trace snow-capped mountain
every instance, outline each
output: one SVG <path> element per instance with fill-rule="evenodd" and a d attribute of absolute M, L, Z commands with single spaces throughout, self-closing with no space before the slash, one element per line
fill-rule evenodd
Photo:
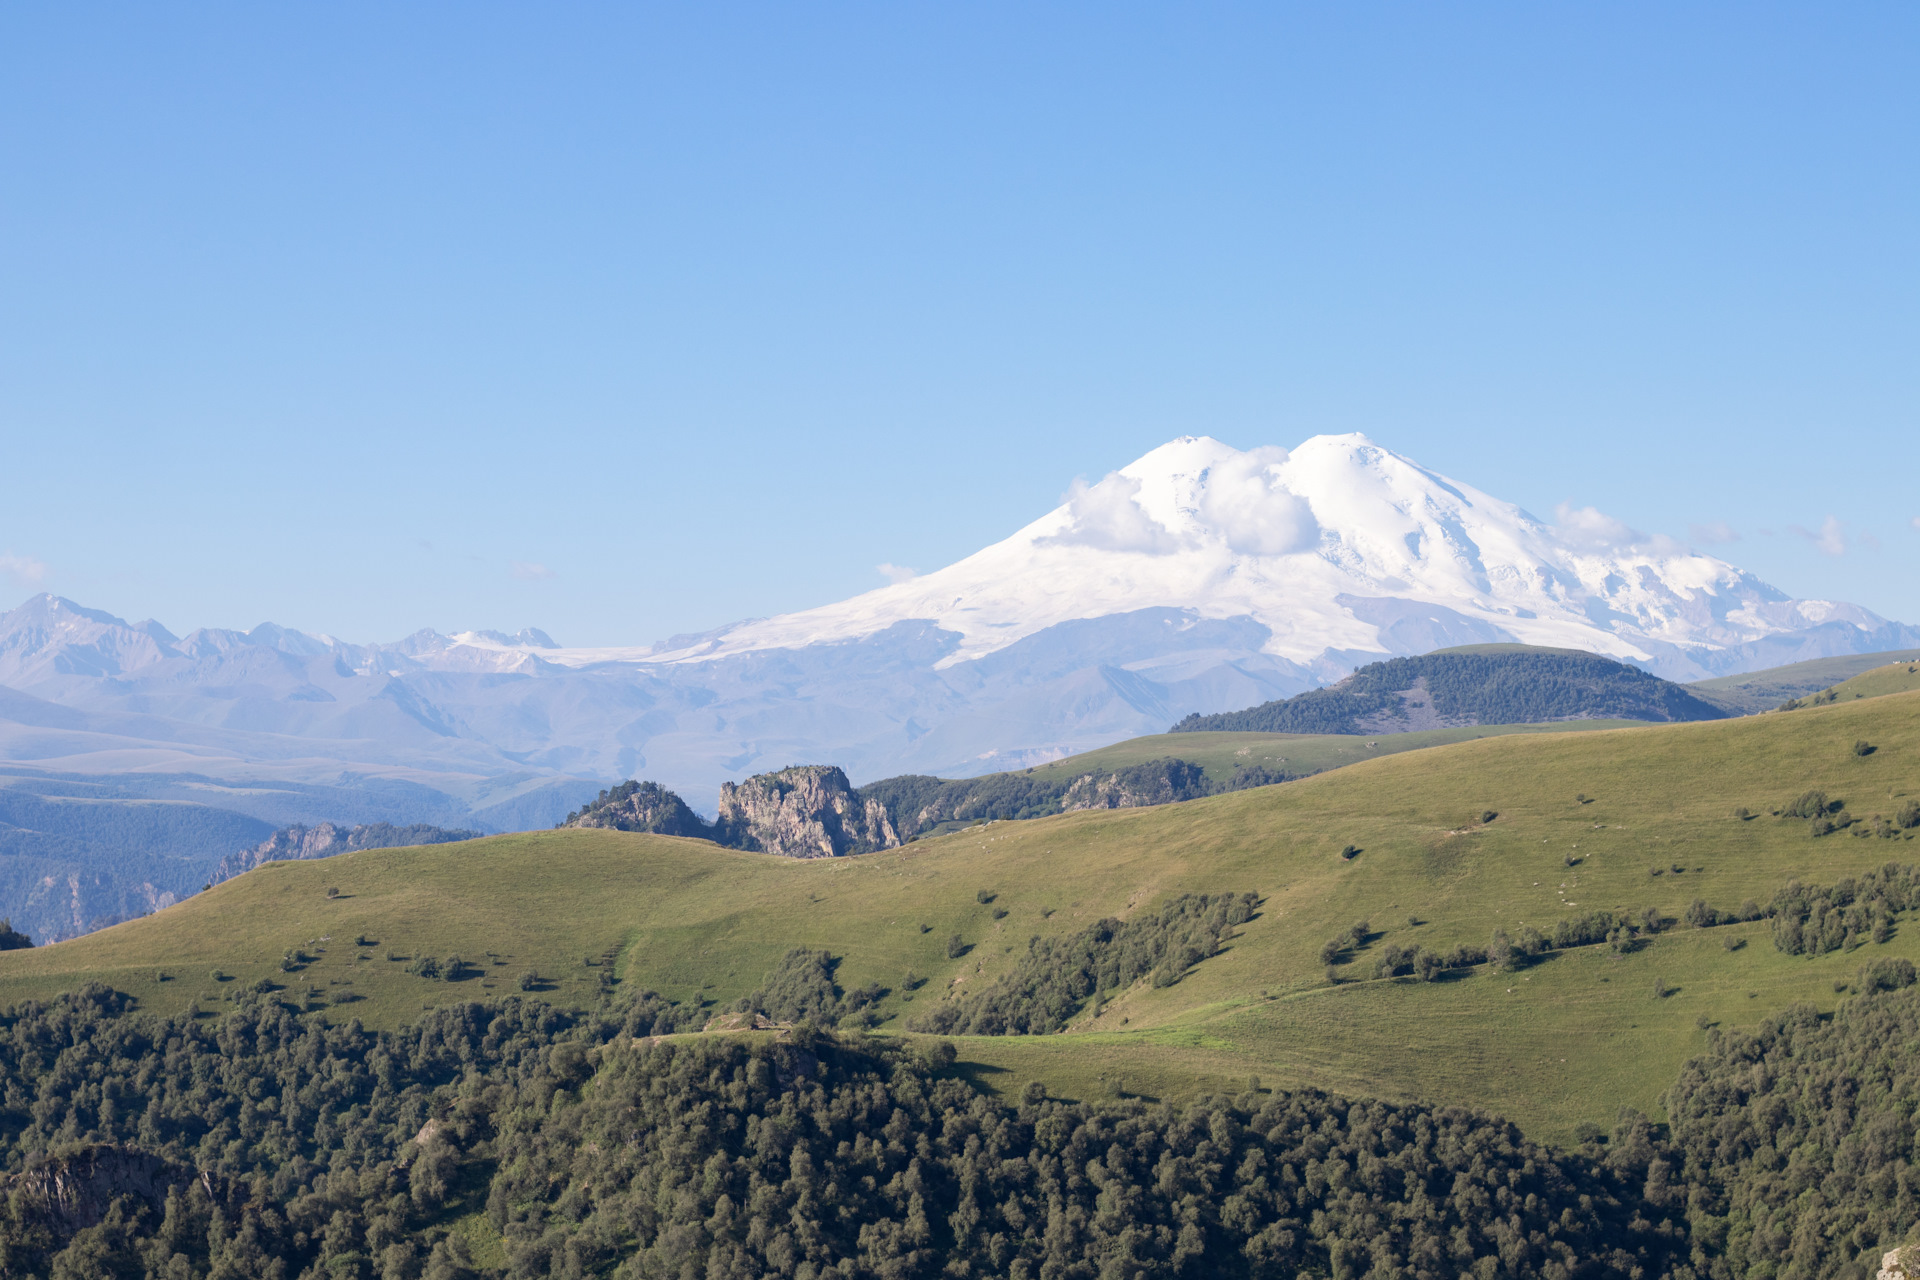
<path fill-rule="evenodd" d="M 1838 621 L 1870 633 L 1887 624 L 1864 609 L 1822 601 L 1796 601 L 1734 566 L 1662 539 L 1642 539 L 1587 512 L 1559 528 L 1377 446 L 1361 434 L 1314 437 L 1295 450 L 1238 450 L 1203 436 L 1174 440 L 1088 488 L 1007 539 L 941 571 L 828 606 L 738 626 L 697 646 L 650 655 L 652 661 L 682 661 L 851 640 L 909 620 L 927 620 L 960 638 L 942 666 L 974 660 L 1057 624 L 1154 608 L 1177 608 L 1210 619 L 1250 618 L 1271 632 L 1259 651 L 1309 668 L 1352 655 L 1412 652 L 1442 644 L 1498 639 L 1593 650 L 1646 666 L 1672 679 L 1698 678 L 1742 667 L 1744 645 Z"/>
<path fill-rule="evenodd" d="M 641 648 L 562 648 L 540 633 L 419 633 L 392 645 L 357 645 L 273 627 L 174 635 L 154 622 L 132 624 L 46 595 L 1 618 L 0 758 L 88 772 L 137 768 L 334 782 L 344 775 L 411 779 L 473 806 L 562 777 L 650 776 L 709 806 L 721 780 L 796 762 L 839 762 L 859 781 L 903 772 L 970 773 L 1020 766 L 1165 727 L 1187 713 L 1235 709 L 1326 683 L 1367 660 L 1496 639 L 1594 650 L 1685 680 L 1820 656 L 1920 646 L 1920 632 L 1847 604 L 1792 599 L 1734 566 L 1663 539 L 1643 538 L 1591 511 L 1563 513 L 1553 525 L 1354 435 L 1314 437 L 1295 449 L 1238 450 L 1203 436 L 1177 439 L 1092 485 L 1077 484 L 1062 504 L 1003 541 L 944 569 L 830 605 Z"/>

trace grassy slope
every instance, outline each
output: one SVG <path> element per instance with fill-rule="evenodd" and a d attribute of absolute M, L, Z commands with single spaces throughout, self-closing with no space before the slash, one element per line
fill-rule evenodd
<path fill-rule="evenodd" d="M 1493 927 L 1544 924 L 1584 908 L 1658 906 L 1677 914 L 1696 894 L 1721 905 L 1768 896 L 1791 875 L 1822 882 L 1893 859 L 1920 860 L 1920 841 L 1809 836 L 1804 823 L 1733 819 L 1737 805 L 1764 811 L 1810 786 L 1823 786 L 1865 817 L 1920 791 L 1920 692 L 1743 720 L 1487 739 L 1365 762 L 1299 782 L 1154 809 L 1078 813 L 1026 823 L 999 823 L 861 858 L 801 863 L 661 837 L 594 831 L 539 833 L 270 866 L 144 919 L 52 947 L 0 955 L 0 1001 L 42 995 L 97 977 L 166 1009 L 218 988 L 208 970 L 278 979 L 281 952 L 303 944 L 324 956 L 291 982 L 365 997 L 333 1012 L 391 1026 L 431 1003 L 511 990 L 528 969 L 560 979 L 550 999 L 590 1000 L 596 974 L 581 958 L 619 947 L 625 981 L 725 1001 L 749 989 L 790 944 L 844 953 L 843 981 L 898 986 L 907 969 L 931 978 L 914 1002 L 993 979 L 1032 933 L 1063 931 L 1185 891 L 1260 890 L 1265 907 L 1228 949 L 1167 990 L 1137 989 L 1110 1005 L 1097 1026 L 1053 1038 L 963 1040 L 963 1055 L 984 1082 L 1005 1088 L 1036 1077 L 1072 1097 L 1112 1087 L 1164 1097 L 1241 1084 L 1246 1079 L 1463 1103 L 1504 1111 L 1541 1136 L 1564 1136 L 1579 1121 L 1608 1122 L 1623 1102 L 1647 1108 L 1702 1038 L 1695 1019 L 1741 1024 L 1800 999 L 1832 1008 L 1836 983 L 1878 953 L 1920 957 L 1920 924 L 1906 922 L 1888 946 L 1808 961 L 1777 955 L 1761 926 L 1741 926 L 1753 944 L 1729 954 L 1720 931 L 1680 931 L 1625 959 L 1573 951 L 1514 977 L 1474 974 L 1446 983 L 1355 981 L 1330 988 L 1316 953 L 1324 939 L 1363 916 L 1386 935 L 1348 969 L 1359 972 L 1386 942 L 1483 942 Z M 385 955 L 502 953 L 487 977 L 450 985 L 409 976 Z M 944 940 L 957 931 L 976 947 L 959 962 L 945 959 Z M 1680 991 L 1662 1000 L 1651 994 L 1656 976 Z M 1881 748 L 1865 758 L 1850 749 L 1862 737 Z M 975 897 L 993 889 L 1002 921 Z M 1349 841 L 1365 850 L 1351 863 L 1337 857 Z M 363 930 L 378 946 L 350 945 Z"/>
<path fill-rule="evenodd" d="M 1817 659 L 1745 674 L 1707 679 L 1686 686 L 1699 694 L 1749 714 L 1774 709 L 1787 699 L 1802 697 L 1890 663 L 1920 659 L 1920 649 Z"/>
<path fill-rule="evenodd" d="M 1920 662 L 1908 661 L 1881 666 L 1832 686 L 1832 691 L 1838 700 L 1862 699 L 1920 690 Z"/>
<path fill-rule="evenodd" d="M 1066 780 L 1094 771 L 1113 770 L 1172 756 L 1198 765 L 1215 781 L 1228 781 L 1239 765 L 1262 765 L 1299 774 L 1326 770 L 1397 753 L 1503 735 L 1553 733 L 1629 727 L 1641 722 L 1618 720 L 1597 720 L 1588 722 L 1475 726 L 1372 736 L 1250 733 L 1213 731 L 1143 736 L 1034 768 L 1031 773 Z"/>

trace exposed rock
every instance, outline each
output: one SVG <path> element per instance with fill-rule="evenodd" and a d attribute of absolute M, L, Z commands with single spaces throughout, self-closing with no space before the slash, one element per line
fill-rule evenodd
<path fill-rule="evenodd" d="M 216 1203 L 227 1200 L 229 1188 L 213 1174 L 178 1165 L 152 1153 L 133 1148 L 101 1145 L 88 1147 L 29 1167 L 0 1181 L 0 1198 L 18 1205 L 23 1216 L 39 1222 L 61 1241 L 102 1221 L 115 1199 L 133 1197 L 158 1212 L 163 1211 L 169 1191 L 184 1190 L 197 1180 Z"/>
<path fill-rule="evenodd" d="M 1070 783 L 1061 799 L 1062 811 L 1140 807 L 1166 804 L 1212 794 L 1215 789 L 1199 766 L 1183 760 L 1169 758 L 1150 762 L 1106 775 L 1085 774 Z"/>
<path fill-rule="evenodd" d="M 1435 710 L 1432 691 L 1425 676 L 1420 676 L 1407 688 L 1396 692 L 1400 704 L 1372 715 L 1355 718 L 1354 725 L 1361 733 L 1389 733 L 1412 732 L 1465 726 L 1478 723 L 1471 715 L 1444 715 Z"/>
<path fill-rule="evenodd" d="M 1920 1246 L 1908 1245 L 1886 1252 L 1883 1256 L 1876 1280 L 1913 1280 L 1920 1275 Z"/>
<path fill-rule="evenodd" d="M 717 827 L 722 843 L 796 858 L 831 857 L 896 847 L 901 843 L 883 803 L 860 798 L 838 766 L 797 766 L 721 786 Z"/>
<path fill-rule="evenodd" d="M 213 877 L 213 883 L 219 883 L 271 861 L 320 859 L 365 849 L 416 846 L 481 838 L 484 833 L 472 830 L 447 829 L 427 824 L 399 826 L 383 822 L 352 826 L 324 822 L 312 827 L 296 825 L 277 831 L 256 847 L 230 854 L 221 861 Z"/>
<path fill-rule="evenodd" d="M 607 791 L 561 825 L 571 827 L 606 829 L 712 839 L 716 833 L 690 809 L 677 794 L 651 781 L 629 781 Z"/>

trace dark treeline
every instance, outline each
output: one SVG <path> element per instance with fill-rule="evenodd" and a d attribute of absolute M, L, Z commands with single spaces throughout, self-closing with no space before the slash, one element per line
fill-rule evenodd
<path fill-rule="evenodd" d="M 859 796 L 880 800 L 904 841 L 947 827 L 981 821 L 1038 818 L 1074 809 L 1137 807 L 1178 802 L 1292 780 L 1299 775 L 1255 765 L 1239 765 L 1228 781 L 1216 783 L 1191 761 L 1163 757 L 1119 769 L 1078 774 L 1001 773 L 972 779 L 944 779 L 913 774 L 877 781 L 859 789 Z"/>
<path fill-rule="evenodd" d="M 1687 721 L 1723 718 L 1728 713 L 1681 686 L 1598 655 L 1563 651 L 1491 653 L 1438 653 L 1367 664 L 1336 685 L 1235 712 L 1188 716 L 1173 726 L 1171 732 L 1221 731 L 1350 734 L 1393 731 L 1392 720 L 1403 712 L 1402 692 L 1425 680 L 1435 714 L 1455 724 L 1518 724 L 1582 718 Z"/>
<path fill-rule="evenodd" d="M 941 1034 L 1002 1035 L 1045 1034 L 1060 1030 L 1086 1003 L 1150 977 L 1155 987 L 1171 986 L 1185 971 L 1218 951 L 1237 926 L 1251 919 L 1259 898 L 1256 894 L 1183 894 L 1160 909 L 1123 922 L 1109 917 L 1064 938 L 1033 938 L 1015 970 L 978 994 L 946 1001 L 909 1021 L 910 1029 Z"/>

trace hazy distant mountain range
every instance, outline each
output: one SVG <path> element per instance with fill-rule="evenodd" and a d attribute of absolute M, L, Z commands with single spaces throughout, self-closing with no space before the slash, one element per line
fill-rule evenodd
<path fill-rule="evenodd" d="M 1662 539 L 1642 539 L 1588 512 L 1550 524 L 1353 435 L 1315 437 L 1294 450 L 1238 450 L 1205 437 L 1177 439 L 1091 486 L 1005 540 L 940 571 L 820 608 L 629 649 L 562 648 L 540 632 L 419 633 L 393 644 L 358 645 L 272 626 L 177 636 L 153 621 L 133 623 L 47 595 L 0 618 L 0 763 L 79 775 L 146 773 L 412 794 L 418 807 L 382 805 L 357 813 L 281 812 L 279 820 L 427 821 L 497 830 L 551 824 L 594 791 L 580 781 L 650 776 L 711 811 L 721 781 L 799 762 L 840 764 L 857 782 L 905 772 L 968 775 L 1032 763 L 1164 728 L 1188 714 L 1234 710 L 1320 686 L 1371 660 L 1466 643 L 1507 641 L 1595 650 L 1681 681 L 1821 656 L 1920 646 L 1920 632 L 1848 604 L 1792 599 L 1734 566 Z"/>

